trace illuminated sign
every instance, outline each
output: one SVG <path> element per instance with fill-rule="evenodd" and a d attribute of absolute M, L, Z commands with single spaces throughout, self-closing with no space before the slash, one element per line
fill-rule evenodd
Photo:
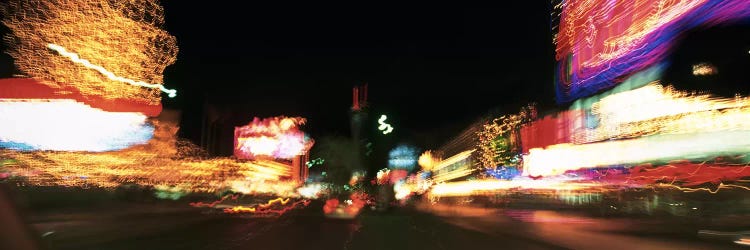
<path fill-rule="evenodd" d="M 306 119 L 297 117 L 275 117 L 263 119 L 256 118 L 251 122 L 245 126 L 235 128 L 235 144 L 234 153 L 236 157 L 243 159 L 251 159 L 260 156 L 264 156 L 282 159 L 290 159 L 297 155 L 303 154 L 315 143 L 305 135 L 297 126 L 304 125 Z"/>

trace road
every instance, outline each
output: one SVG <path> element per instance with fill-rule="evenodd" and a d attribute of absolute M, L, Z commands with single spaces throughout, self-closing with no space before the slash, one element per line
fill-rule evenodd
<path fill-rule="evenodd" d="M 696 236 L 697 226 L 690 223 L 667 223 L 662 220 L 623 218 L 610 219 L 589 217 L 556 211 L 492 209 L 423 204 L 382 213 L 367 211 L 354 220 L 333 220 L 324 218 L 321 213 L 322 202 L 313 202 L 308 207 L 290 212 L 278 218 L 253 218 L 243 215 L 207 213 L 211 210 L 173 204 L 128 204 L 92 209 L 88 211 L 59 211 L 31 214 L 29 219 L 44 245 L 52 249 L 318 249 L 583 249 L 742 249 L 731 242 L 701 239 Z"/>

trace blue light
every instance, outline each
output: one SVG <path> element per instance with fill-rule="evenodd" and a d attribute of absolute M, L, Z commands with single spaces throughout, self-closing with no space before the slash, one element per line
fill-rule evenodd
<path fill-rule="evenodd" d="M 406 145 L 400 145 L 395 148 L 389 152 L 389 168 L 396 169 L 403 169 L 411 171 L 416 167 L 418 159 L 418 149 L 414 147 Z"/>
<path fill-rule="evenodd" d="M 501 166 L 494 169 L 488 169 L 485 171 L 487 175 L 492 176 L 493 178 L 506 180 L 510 180 L 521 175 L 520 171 L 516 167 L 510 166 Z"/>

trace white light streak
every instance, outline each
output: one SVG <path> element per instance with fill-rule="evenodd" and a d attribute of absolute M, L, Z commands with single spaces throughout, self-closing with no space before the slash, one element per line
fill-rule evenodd
<path fill-rule="evenodd" d="M 85 59 L 80 58 L 77 54 L 72 52 L 68 52 L 65 48 L 59 45 L 50 43 L 47 47 L 59 53 L 59 54 L 68 58 L 72 61 L 76 63 L 80 64 L 86 67 L 97 71 L 111 80 L 130 84 L 136 86 L 151 88 L 159 88 L 162 92 L 167 93 L 170 98 L 176 97 L 176 90 L 172 89 L 167 89 L 161 84 L 152 84 L 141 81 L 137 81 L 123 77 L 117 76 L 113 73 L 107 70 L 103 67 L 98 65 L 93 64 L 89 61 Z"/>

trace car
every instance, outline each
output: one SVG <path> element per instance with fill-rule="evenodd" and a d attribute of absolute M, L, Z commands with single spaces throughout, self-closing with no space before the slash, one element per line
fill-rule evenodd
<path fill-rule="evenodd" d="M 323 208 L 324 215 L 328 218 L 339 219 L 354 219 L 359 214 L 361 210 L 367 203 L 367 199 L 364 199 L 361 195 L 354 193 L 347 199 L 331 198 L 327 200 Z"/>

